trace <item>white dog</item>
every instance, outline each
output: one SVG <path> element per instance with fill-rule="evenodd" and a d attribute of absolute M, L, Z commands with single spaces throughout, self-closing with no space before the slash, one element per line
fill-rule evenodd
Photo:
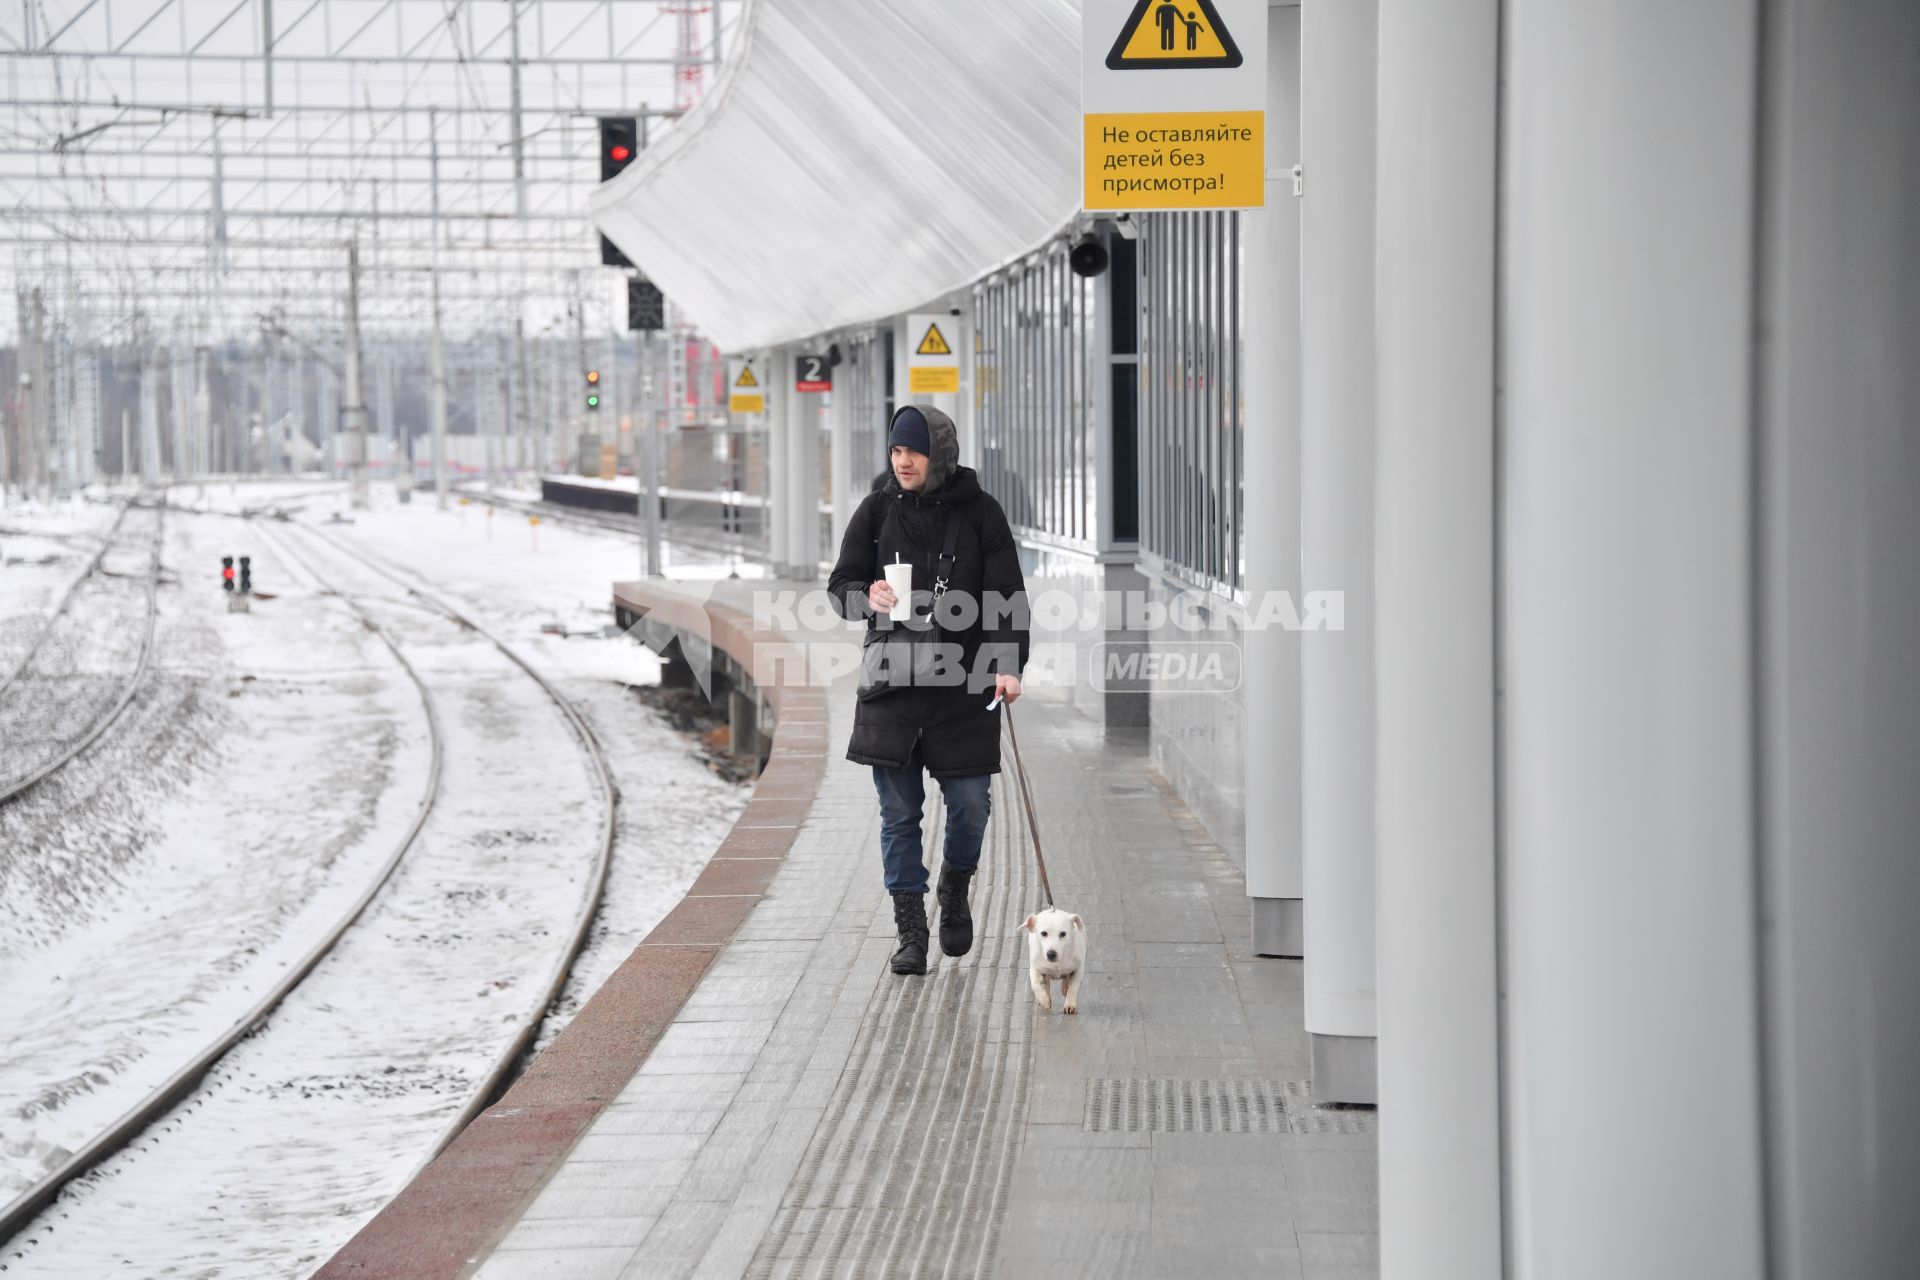
<path fill-rule="evenodd" d="M 1076 1014 L 1080 984 L 1085 969 L 1086 929 L 1080 917 L 1058 909 L 1050 908 L 1027 918 L 1023 926 L 1028 935 L 1030 962 L 1030 983 L 1038 1004 L 1045 1012 L 1052 1010 L 1051 981 L 1060 980 L 1064 1014 Z"/>

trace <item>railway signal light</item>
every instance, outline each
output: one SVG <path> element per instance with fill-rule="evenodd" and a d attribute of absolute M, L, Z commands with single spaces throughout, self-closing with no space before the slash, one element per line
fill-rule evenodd
<path fill-rule="evenodd" d="M 586 398 L 586 408 L 590 411 L 597 411 L 600 405 L 599 387 L 601 376 L 598 370 L 589 368 L 586 372 L 586 379 L 588 386 L 588 392 Z"/>
<path fill-rule="evenodd" d="M 250 556 L 239 556 L 239 592 L 244 595 L 250 595 L 252 590 L 252 583 L 250 569 Z"/>
<path fill-rule="evenodd" d="M 598 120 L 600 136 L 600 180 L 605 183 L 622 171 L 634 158 L 638 145 L 638 120 L 633 117 L 602 117 Z"/>
<path fill-rule="evenodd" d="M 618 175 L 636 157 L 639 147 L 639 123 L 636 117 L 600 117 L 598 121 L 600 138 L 599 175 L 603 183 Z M 629 268 L 633 265 L 623 252 L 602 234 L 600 240 L 602 265 Z"/>
<path fill-rule="evenodd" d="M 223 589 L 229 593 L 235 591 L 235 580 L 234 557 L 224 555 L 221 559 L 222 569 L 222 579 Z"/>
<path fill-rule="evenodd" d="M 650 281 L 639 277 L 630 277 L 627 282 L 628 302 L 628 327 L 630 331 L 641 332 L 657 331 L 664 328 L 664 298 L 658 287 Z"/>

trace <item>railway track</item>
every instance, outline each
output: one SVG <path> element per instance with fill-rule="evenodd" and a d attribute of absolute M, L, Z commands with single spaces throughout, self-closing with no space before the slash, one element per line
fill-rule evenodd
<path fill-rule="evenodd" d="M 431 693 L 405 655 L 385 633 L 370 625 L 421 694 L 429 726 L 431 753 L 428 785 L 411 825 L 370 884 L 322 938 L 244 1014 L 173 1073 L 138 1104 L 129 1109 L 38 1182 L 0 1210 L 0 1241 L 9 1238 L 54 1198 L 62 1187 L 124 1146 L 153 1121 L 193 1092 L 210 1068 L 236 1044 L 252 1033 L 331 950 L 369 905 L 415 842 L 438 796 L 444 755 L 443 736 Z M 366 617 L 352 600 L 345 601 L 367 626 Z"/>
<path fill-rule="evenodd" d="M 605 886 L 615 834 L 618 791 L 597 740 L 572 704 L 543 676 L 479 623 L 338 539 L 301 525 L 299 534 L 256 521 L 255 528 L 321 590 L 336 596 L 391 654 L 418 691 L 428 722 L 432 754 L 427 783 L 410 826 L 364 889 L 336 922 L 248 1009 L 143 1098 L 0 1211 L 0 1242 L 12 1237 L 54 1200 L 61 1188 L 124 1147 L 190 1095 L 226 1053 L 255 1032 L 336 948 L 367 912 L 415 848 L 445 792 L 444 768 L 448 750 L 442 715 L 429 681 L 409 658 L 400 639 L 355 594 L 338 588 L 309 548 L 294 543 L 307 538 L 326 546 L 327 554 L 351 560 L 401 586 L 408 600 L 466 632 L 480 637 L 526 674 L 552 703 L 578 743 L 604 804 L 592 870 L 561 951 L 536 999 L 528 1002 L 510 1038 L 492 1057 L 458 1114 L 441 1130 L 420 1163 L 443 1151 L 472 1118 L 502 1092 L 564 985 L 592 925 Z"/>
<path fill-rule="evenodd" d="M 619 792 L 601 746 L 584 718 L 559 689 L 514 649 L 464 612 L 382 558 L 356 547 L 327 530 L 301 525 L 302 530 L 332 545 L 340 554 L 351 557 L 465 630 L 480 635 L 539 686 L 562 715 L 586 756 L 603 798 L 597 855 L 589 891 L 532 1014 L 522 1021 L 511 1041 L 454 1122 L 443 1132 L 427 1159 L 439 1154 L 474 1117 L 506 1089 L 516 1065 L 537 1036 L 547 1011 L 561 994 L 574 963 L 585 944 L 606 885 L 617 828 Z"/>
<path fill-rule="evenodd" d="M 9 670 L 4 678 L 0 678 L 0 700 L 4 698 L 22 672 L 38 653 L 57 622 L 66 612 L 79 588 L 98 569 L 132 506 L 133 499 L 119 504 L 119 510 L 102 538 L 100 546 L 92 555 L 85 566 L 68 585 L 53 611 L 48 615 L 39 632 L 18 661 Z M 63 538 L 64 542 L 76 540 L 71 538 Z"/>
<path fill-rule="evenodd" d="M 74 736 L 55 734 L 40 741 L 47 754 L 20 773 L 0 781 L 0 806 L 4 806 L 46 781 L 99 740 L 132 703 L 150 665 L 156 621 L 167 503 L 164 487 L 155 500 L 131 499 L 116 518 L 105 544 L 62 598 L 30 648 L 0 687 L 0 725 L 6 728 L 11 750 L 19 752 L 36 725 L 58 720 L 72 704 L 71 689 L 76 681 L 87 679 L 78 672 L 78 659 L 92 630 L 90 621 L 80 619 L 73 607 L 89 584 L 100 582 L 109 574 L 108 559 L 130 510 L 152 511 L 153 524 L 144 577 L 144 616 L 140 624 L 139 649 L 132 667 L 115 696 Z M 75 669 L 63 673 L 47 665 L 63 656 L 73 658 Z M 78 633 L 63 645 L 51 643 L 63 627 Z"/>

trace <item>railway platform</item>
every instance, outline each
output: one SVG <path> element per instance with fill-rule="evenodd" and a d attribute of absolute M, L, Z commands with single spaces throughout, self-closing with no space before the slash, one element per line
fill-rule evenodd
<path fill-rule="evenodd" d="M 777 715 L 771 762 L 746 813 L 689 894 L 517 1084 L 323 1270 L 320 1276 L 600 1277 L 886 1275 L 1161 1275 L 1357 1277 L 1377 1274 L 1374 1112 L 1316 1106 L 1309 1091 L 1299 963 L 1251 955 L 1249 907 L 1238 871 L 1157 773 L 1142 742 L 1113 734 L 1036 688 L 1014 707 L 1057 901 L 1089 922 L 1089 966 L 1078 1015 L 1040 1012 L 1028 990 L 1022 920 L 1044 904 L 1012 769 L 995 778 L 988 840 L 974 888 L 976 948 L 916 979 L 888 972 L 893 927 L 878 872 L 878 815 L 869 771 L 842 759 L 854 705 L 851 686 L 763 688 Z M 751 669 L 754 648 L 795 638 L 753 628 L 743 582 L 718 584 L 704 607 L 670 599 L 670 584 L 622 585 L 625 605 L 705 609 L 715 645 Z M 938 788 L 928 788 L 928 864 L 940 855 Z"/>

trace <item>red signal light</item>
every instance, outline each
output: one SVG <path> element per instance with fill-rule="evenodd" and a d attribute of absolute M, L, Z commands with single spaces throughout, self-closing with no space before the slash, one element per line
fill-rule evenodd
<path fill-rule="evenodd" d="M 600 182 L 606 182 L 615 177 L 635 158 L 640 140 L 639 121 L 633 117 L 599 117 L 598 121 L 600 150 Z M 619 265 L 618 260 L 610 260 L 608 265 Z"/>

